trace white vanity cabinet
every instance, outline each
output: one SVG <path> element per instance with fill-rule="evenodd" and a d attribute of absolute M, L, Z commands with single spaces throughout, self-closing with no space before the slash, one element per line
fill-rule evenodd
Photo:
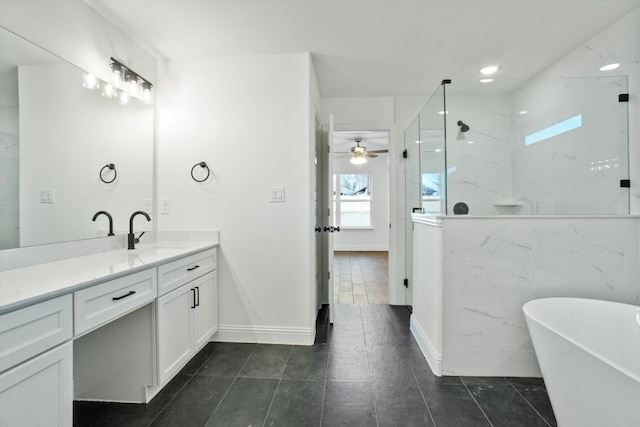
<path fill-rule="evenodd" d="M 119 250 L 104 254 L 98 253 L 77 259 L 63 260 L 49 265 L 0 272 L 3 288 L 0 297 L 0 427 L 69 427 L 73 425 L 73 400 L 147 403 L 209 340 L 217 330 L 217 248 L 209 243 L 198 242 L 192 243 L 176 242 L 139 248 L 135 253 Z M 38 289 L 41 294 L 31 294 L 32 289 Z"/>
<path fill-rule="evenodd" d="M 72 365 L 73 361 L 71 340 L 72 334 L 72 305 L 71 294 L 60 297 L 5 314 L 0 317 L 0 426 L 24 427 L 37 426 L 71 426 L 73 393 Z"/>
<path fill-rule="evenodd" d="M 172 378 L 208 341 L 217 330 L 217 275 L 215 259 L 215 249 L 159 267 L 159 289 L 176 288 L 158 297 L 157 301 L 158 383 L 162 385 Z M 171 286 L 163 283 L 164 271 L 173 271 L 170 275 Z M 176 273 L 183 270 L 182 275 Z"/>

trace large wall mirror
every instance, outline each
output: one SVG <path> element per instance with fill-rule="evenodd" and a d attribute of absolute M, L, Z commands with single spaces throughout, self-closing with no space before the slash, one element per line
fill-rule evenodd
<path fill-rule="evenodd" d="M 107 216 L 101 216 L 92 222 L 95 213 L 104 210 L 112 214 L 115 234 L 127 233 L 129 216 L 136 210 L 147 210 L 152 206 L 153 170 L 153 108 L 135 99 L 123 106 L 116 99 L 103 96 L 103 87 L 89 88 L 84 85 L 86 72 L 0 26 L 0 249 L 4 249 L 62 242 L 106 236 L 108 232 Z M 141 223 L 138 228 L 151 227 Z"/>

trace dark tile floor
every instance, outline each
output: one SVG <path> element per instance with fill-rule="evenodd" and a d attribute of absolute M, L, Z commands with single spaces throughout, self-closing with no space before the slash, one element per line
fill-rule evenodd
<path fill-rule="evenodd" d="M 465 426 L 556 426 L 555 421 L 542 379 L 529 378 L 436 377 L 431 372 L 409 331 L 409 311 L 404 307 L 377 305 L 347 305 L 337 304 L 333 328 L 328 325 L 326 308 L 321 311 L 318 321 L 316 345 L 308 347 L 299 346 L 226 343 L 210 343 L 147 405 L 82 402 L 74 403 L 75 426 L 222 426 L 226 427 L 243 426 Z"/>

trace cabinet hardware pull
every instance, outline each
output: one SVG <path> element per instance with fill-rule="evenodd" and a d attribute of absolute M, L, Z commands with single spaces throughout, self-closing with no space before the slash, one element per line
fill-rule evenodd
<path fill-rule="evenodd" d="M 200 267 L 199 265 L 196 265 L 190 268 L 187 268 L 187 271 L 192 271 Z"/>
<path fill-rule="evenodd" d="M 136 291 L 129 291 L 128 293 L 118 297 L 113 297 L 112 300 L 115 301 L 120 300 L 127 297 L 132 295 L 136 293 Z"/>
<path fill-rule="evenodd" d="M 189 308 L 196 308 L 196 292 L 195 288 L 191 288 L 190 290 L 192 291 L 193 295 L 193 305 Z"/>
<path fill-rule="evenodd" d="M 197 286 L 195 287 L 196 291 L 197 301 L 195 305 L 197 306 L 201 305 L 200 304 L 199 287 Z"/>

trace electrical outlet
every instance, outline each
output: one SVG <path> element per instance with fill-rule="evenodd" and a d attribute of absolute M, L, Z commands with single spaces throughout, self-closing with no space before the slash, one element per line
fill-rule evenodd
<path fill-rule="evenodd" d="M 161 204 L 160 202 L 161 208 L 161 213 L 166 215 L 171 213 L 171 203 L 169 199 L 161 199 Z"/>

